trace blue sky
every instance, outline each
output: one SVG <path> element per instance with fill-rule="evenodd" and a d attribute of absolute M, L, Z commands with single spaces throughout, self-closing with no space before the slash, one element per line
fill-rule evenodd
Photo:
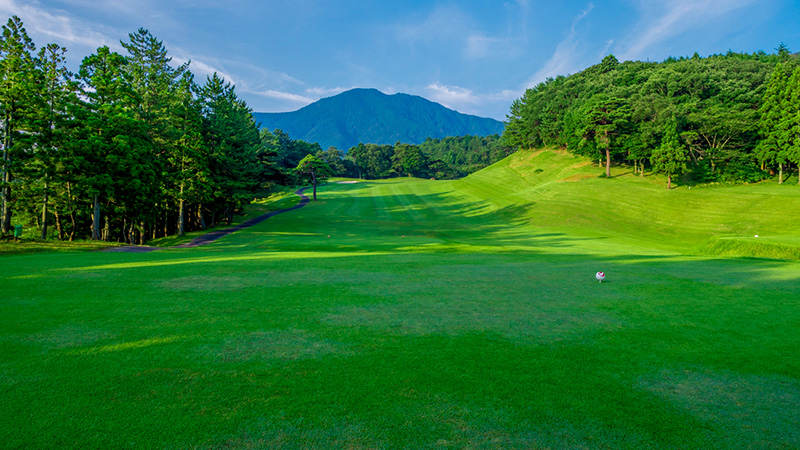
<path fill-rule="evenodd" d="M 388 94 L 400 92 L 422 96 L 459 111 L 503 120 L 513 100 L 520 97 L 524 90 L 551 76 L 574 73 L 597 63 L 610 52 L 619 59 L 660 61 L 670 56 L 707 55 L 731 50 L 740 52 L 773 51 L 783 41 L 794 52 L 800 49 L 800 0 L 634 0 L 545 2 L 536 0 L 480 1 L 228 0 L 0 0 L 0 13 L 20 16 L 38 47 L 52 41 L 68 48 L 70 69 L 76 69 L 82 59 L 103 44 L 123 53 L 119 42 L 141 26 L 163 41 L 176 63 L 191 60 L 191 68 L 201 81 L 214 70 L 236 85 L 237 93 L 257 112 L 293 111 L 313 101 L 356 87 L 376 88 Z"/>

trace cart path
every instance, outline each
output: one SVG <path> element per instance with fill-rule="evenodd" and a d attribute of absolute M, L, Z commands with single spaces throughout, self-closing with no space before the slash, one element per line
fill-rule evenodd
<path fill-rule="evenodd" d="M 309 187 L 305 187 L 294 191 L 296 195 L 300 196 L 300 201 L 296 206 L 267 213 L 248 220 L 238 225 L 221 230 L 211 232 L 196 238 L 189 242 L 171 247 L 131 246 L 114 247 L 105 251 L 109 252 L 145 253 L 157 250 L 173 248 L 192 248 L 208 244 L 232 233 L 258 224 L 278 214 L 298 209 L 305 206 L 309 203 L 310 199 L 304 192 Z"/>

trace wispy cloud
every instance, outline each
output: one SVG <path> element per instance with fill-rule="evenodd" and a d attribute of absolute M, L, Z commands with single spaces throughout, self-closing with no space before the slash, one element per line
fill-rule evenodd
<path fill-rule="evenodd" d="M 456 86 L 448 86 L 437 82 L 427 85 L 426 89 L 429 98 L 448 107 L 452 108 L 456 105 L 474 104 L 480 102 L 472 90 Z"/>
<path fill-rule="evenodd" d="M 305 96 L 292 93 L 279 91 L 275 90 L 264 90 L 266 91 L 255 92 L 251 92 L 254 94 L 273 99 L 288 101 L 298 104 L 302 106 L 309 104 L 315 101 L 315 99 Z"/>
<path fill-rule="evenodd" d="M 580 41 L 578 37 L 577 26 L 594 8 L 594 4 L 589 4 L 587 8 L 581 12 L 573 19 L 570 30 L 565 38 L 557 45 L 554 53 L 541 69 L 536 72 L 526 83 L 526 88 L 534 86 L 550 77 L 554 77 L 558 75 L 565 75 L 574 72 L 583 68 L 583 64 L 579 57 L 581 53 L 577 51 Z"/>
<path fill-rule="evenodd" d="M 348 88 L 342 87 L 326 88 L 318 87 L 314 87 L 306 89 L 306 91 L 310 96 L 314 98 L 319 99 L 336 95 L 343 92 L 356 87 L 357 86 L 352 86 Z"/>
<path fill-rule="evenodd" d="M 190 61 L 189 69 L 199 78 L 197 82 L 201 84 L 204 82 L 206 77 L 210 77 L 215 73 L 226 81 L 238 86 L 236 78 L 225 70 L 211 63 L 207 63 L 199 59 L 193 59 L 175 56 L 177 57 L 173 57 L 173 62 L 179 65 Z"/>
<path fill-rule="evenodd" d="M 93 49 L 106 45 L 117 51 L 122 50 L 118 39 L 110 38 L 109 35 L 117 35 L 116 31 L 101 25 L 80 20 L 52 8 L 44 9 L 27 2 L 20 3 L 15 0 L 0 0 L 0 14 L 9 17 L 15 14 L 22 19 L 29 34 L 33 37 L 40 47 L 50 41 L 69 48 L 76 46 Z M 46 42 L 41 42 L 42 38 Z"/>
<path fill-rule="evenodd" d="M 511 90 L 503 90 L 499 92 L 487 93 L 477 93 L 470 89 L 458 86 L 446 85 L 439 82 L 435 82 L 426 86 L 422 95 L 427 98 L 457 111 L 470 114 L 478 114 L 480 110 L 497 109 L 493 107 L 499 105 L 501 110 L 505 110 L 508 103 L 519 97 L 523 91 Z"/>
<path fill-rule="evenodd" d="M 621 44 L 618 57 L 623 60 L 642 58 L 650 48 L 671 38 L 682 34 L 688 31 L 708 26 L 709 22 L 733 11 L 754 4 L 757 0 L 674 0 L 662 2 L 652 2 L 644 0 L 640 0 L 640 7 L 643 12 L 643 16 L 630 36 Z"/>

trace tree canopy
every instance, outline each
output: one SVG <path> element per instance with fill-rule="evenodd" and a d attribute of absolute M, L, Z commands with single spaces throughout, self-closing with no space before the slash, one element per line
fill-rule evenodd
<path fill-rule="evenodd" d="M 629 164 L 642 173 L 647 168 L 675 175 L 679 173 L 667 168 L 666 162 L 686 153 L 686 170 L 696 181 L 758 181 L 769 177 L 777 167 L 782 172 L 787 163 L 798 167 L 798 158 L 792 159 L 794 139 L 782 130 L 791 130 L 792 110 L 799 102 L 793 98 L 792 78 L 799 59 L 782 46 L 777 54 L 756 53 L 748 54 L 730 52 L 703 58 L 696 54 L 689 58 L 669 58 L 662 62 L 625 61 L 621 63 L 610 54 L 600 63 L 574 75 L 551 78 L 528 90 L 511 105 L 503 138 L 506 144 L 515 148 L 562 147 L 572 152 L 600 159 L 605 155 L 607 175 L 611 164 Z"/>

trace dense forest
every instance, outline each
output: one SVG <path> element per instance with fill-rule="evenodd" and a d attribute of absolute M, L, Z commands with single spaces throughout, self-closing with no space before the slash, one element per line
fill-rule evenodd
<path fill-rule="evenodd" d="M 284 176 L 277 155 L 260 134 L 246 103 L 237 97 L 233 86 L 215 74 L 199 86 L 185 64 L 174 68 L 163 44 L 143 28 L 129 35 L 129 40 L 121 43 L 127 54 L 119 54 L 104 46 L 83 59 L 77 74 L 65 69 L 65 49 L 52 43 L 37 50 L 18 17 L 13 17 L 2 28 L 0 43 L 0 109 L 3 133 L 0 193 L 2 197 L 1 234 L 9 233 L 13 219 L 17 223 L 36 223 L 44 240 L 53 225 L 59 239 L 87 238 L 141 243 L 148 239 L 208 226 L 220 220 L 230 221 L 235 210 L 256 197 L 261 189 Z"/>
<path fill-rule="evenodd" d="M 512 104 L 503 138 L 514 148 L 554 146 L 593 158 L 605 165 L 607 175 L 612 162 L 631 165 L 634 171 L 643 175 L 646 170 L 666 173 L 670 184 L 673 177 L 684 174 L 699 182 L 753 182 L 772 177 L 783 183 L 790 167 L 798 168 L 800 160 L 800 63 L 782 43 L 775 54 L 758 53 L 746 54 L 730 52 L 703 58 L 696 54 L 689 58 L 670 58 L 662 62 L 628 61 L 621 63 L 612 55 L 607 56 L 602 62 L 574 75 L 551 78 L 531 89 Z"/>
<path fill-rule="evenodd" d="M 360 144 L 348 150 L 346 155 L 334 148 L 329 148 L 328 152 L 321 152 L 316 155 L 329 163 L 335 175 L 372 179 L 389 178 L 403 176 L 442 179 L 452 179 L 459 178 L 488 166 L 516 151 L 505 144 L 498 134 L 489 136 L 464 136 L 439 139 L 428 138 L 421 144 L 415 145 L 398 142 L 394 145 Z"/>

